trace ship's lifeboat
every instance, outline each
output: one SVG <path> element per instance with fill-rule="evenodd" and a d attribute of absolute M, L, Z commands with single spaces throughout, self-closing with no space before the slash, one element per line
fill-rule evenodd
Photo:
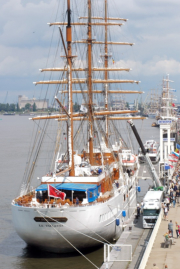
<path fill-rule="evenodd" d="M 123 164 L 134 164 L 136 161 L 137 157 L 135 155 L 131 155 L 130 158 L 124 159 L 122 159 Z"/>

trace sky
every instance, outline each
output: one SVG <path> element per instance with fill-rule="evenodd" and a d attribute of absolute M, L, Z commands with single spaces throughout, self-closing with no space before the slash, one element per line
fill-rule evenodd
<path fill-rule="evenodd" d="M 180 0 L 128 0 L 124 1 L 120 0 L 109 0 L 109 13 L 111 17 L 121 17 L 129 19 L 118 31 L 112 30 L 111 40 L 132 42 L 136 44 L 129 48 L 114 48 L 113 53 L 113 57 L 116 67 L 124 66 L 132 68 L 132 71 L 127 75 L 126 79 L 133 79 L 141 81 L 137 88 L 145 92 L 143 100 L 151 89 L 156 89 L 160 91 L 162 87 L 162 80 L 168 73 L 173 83 L 171 83 L 172 88 L 176 89 L 177 102 L 180 102 L 180 54 L 179 50 L 180 40 L 180 15 L 179 17 L 180 4 Z M 53 27 L 49 27 L 46 23 L 54 21 L 60 21 L 59 16 L 61 15 L 65 16 L 65 0 L 28 0 L 24 1 L 18 0 L 0 0 L 0 100 L 0 104 L 5 102 L 12 103 L 16 103 L 19 95 L 25 95 L 30 98 L 38 96 L 41 87 L 32 85 L 34 81 L 43 80 L 43 76 L 39 69 L 47 66 L 47 58 L 50 53 L 49 64 L 54 60 L 49 49 L 51 42 Z M 82 0 L 73 0 L 75 9 L 74 10 L 73 17 L 77 16 L 77 8 L 84 9 L 87 5 L 82 6 Z M 102 13 L 101 5 L 104 0 L 92 0 L 94 10 Z M 54 49 L 58 41 L 57 37 L 53 44 Z M 96 36 L 98 40 L 98 33 Z"/>

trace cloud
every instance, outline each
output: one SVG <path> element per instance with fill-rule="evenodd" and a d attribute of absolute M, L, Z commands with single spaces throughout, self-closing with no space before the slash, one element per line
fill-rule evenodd
<path fill-rule="evenodd" d="M 41 46 L 44 46 L 42 40 L 47 41 L 45 36 L 48 30 L 47 21 L 49 19 L 52 8 L 58 2 L 54 0 L 48 1 L 29 1 L 23 5 L 24 2 L 20 0 L 17 0 L 15 5 L 13 0 L 8 0 L 2 4 L 0 11 L 0 22 L 1 26 L 0 31 L 1 44 L 6 46 L 29 47 L 36 45 L 41 43 Z"/>
<path fill-rule="evenodd" d="M 123 66 L 132 68 L 132 70 L 133 76 L 140 75 L 144 77 L 145 76 L 150 77 L 158 75 L 161 76 L 168 73 L 172 75 L 178 75 L 180 72 L 180 62 L 177 61 L 173 59 L 157 59 L 156 57 L 149 61 L 148 61 L 144 63 L 140 61 L 131 61 L 133 60 L 125 61 L 118 61 L 116 64 L 116 66 L 122 67 Z"/>
<path fill-rule="evenodd" d="M 8 47 L 0 46 L 0 52 L 1 50 L 0 59 L 0 76 L 15 76 L 19 77 L 30 76 L 37 74 L 38 70 L 40 67 L 44 67 L 46 63 L 46 57 L 43 55 L 47 55 L 47 50 L 40 47 L 37 47 L 32 49 L 26 48 Z"/>
<path fill-rule="evenodd" d="M 110 47 L 110 51 L 117 65 L 130 67 L 134 70 L 127 75 L 130 76 L 138 76 L 139 80 L 144 81 L 147 88 L 156 83 L 155 78 L 162 79 L 162 76 L 168 73 L 175 77 L 179 86 L 180 58 L 179 50 L 180 38 L 179 32 L 180 18 L 179 14 L 180 6 L 180 0 L 130 0 L 126 1 L 110 0 L 108 2 L 110 17 L 120 17 L 130 19 L 121 27 L 110 27 L 111 31 L 108 37 L 113 41 L 128 41 L 136 44 L 132 49 L 128 47 Z M 55 48 L 59 40 L 59 31 L 55 28 L 47 26 L 47 22 L 57 21 L 61 21 L 61 17 L 65 18 L 66 14 L 66 0 L 16 0 L 16 4 L 13 0 L 0 0 L 1 7 L 0 12 L 0 37 L 1 41 L 0 48 L 0 74 L 1 78 L 5 78 L 4 87 L 8 88 L 8 82 L 12 77 L 18 80 L 17 84 L 14 84 L 14 91 L 21 90 L 21 80 L 31 77 L 36 77 L 38 73 L 38 69 L 46 66 L 47 56 L 50 55 L 47 67 L 56 66 L 61 66 L 62 61 L 59 56 L 63 54 L 63 49 L 56 52 Z M 72 19 L 76 20 L 77 16 L 84 15 L 87 10 L 87 6 L 86 1 L 76 0 L 72 2 Z M 98 16 L 99 14 L 103 17 L 103 10 L 104 0 L 94 0 L 92 7 L 92 14 Z M 99 40 L 103 40 L 105 34 L 96 27 L 92 34 Z M 83 38 L 86 38 L 87 28 L 78 26 L 77 31 L 77 39 L 81 39 L 78 33 L 83 33 Z M 48 53 L 53 31 L 54 37 L 50 53 Z M 85 52 L 84 45 L 81 45 L 81 54 Z M 99 53 L 97 50 L 94 58 L 99 59 Z M 54 56 L 57 52 L 57 59 L 55 64 Z M 103 49 L 103 45 L 100 52 L 102 55 Z M 58 5 L 64 6 L 59 9 Z M 83 59 L 78 58 L 79 62 Z"/>

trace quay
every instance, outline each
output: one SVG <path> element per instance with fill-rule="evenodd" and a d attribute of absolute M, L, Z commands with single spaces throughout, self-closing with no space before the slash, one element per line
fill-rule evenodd
<path fill-rule="evenodd" d="M 125 269 L 138 269 L 150 238 L 152 231 L 152 229 L 143 229 L 143 227 L 142 214 L 137 220 L 135 216 L 135 212 L 131 217 L 128 222 L 125 226 L 124 230 L 120 237 L 114 246 L 119 245 L 131 245 L 132 247 L 132 261 L 117 261 L 119 258 L 117 253 L 115 253 L 115 257 L 113 262 L 103 263 L 100 269 L 120 269 L 118 268 Z M 150 179 L 150 174 L 148 170 L 146 164 L 141 164 L 139 172 L 139 184 L 141 187 L 141 191 L 138 195 L 137 199 L 138 203 L 141 203 L 150 186 L 151 187 L 153 184 L 153 182 L 151 178 Z M 146 176 L 146 180 L 142 179 L 143 171 L 147 170 Z M 155 169 L 158 170 L 157 166 L 155 166 Z"/>
<path fill-rule="evenodd" d="M 140 267 L 139 269 L 149 269 L 153 268 L 153 263 L 157 263 L 156 264 L 159 269 L 164 269 L 166 264 L 168 267 L 166 268 L 171 269 L 179 269 L 180 267 L 180 239 L 176 239 L 175 224 L 176 221 L 179 225 L 180 223 L 180 204 L 176 203 L 176 207 L 174 209 L 171 205 L 168 215 L 168 221 L 165 221 L 165 220 L 161 218 L 161 220 L 159 228 L 156 236 L 147 262 L 145 266 Z M 164 241 L 164 236 L 163 236 L 168 230 L 168 224 L 171 219 L 173 224 L 173 229 L 174 243 L 171 247 L 165 248 L 163 243 Z"/>
<path fill-rule="evenodd" d="M 133 224 L 132 230 L 129 232 L 129 224 L 127 226 L 119 239 L 116 244 L 132 245 L 132 261 L 126 262 L 122 261 L 118 261 L 118 255 L 113 262 L 104 263 L 101 267 L 101 269 L 138 269 L 153 269 L 153 263 L 160 269 L 165 269 L 166 264 L 168 269 L 180 269 L 180 238 L 177 239 L 175 228 L 175 223 L 180 224 L 180 204 L 176 203 L 175 209 L 171 205 L 168 215 L 168 221 L 163 219 L 163 209 L 161 212 L 154 228 L 155 229 L 143 229 L 142 224 L 142 216 L 137 220 L 134 219 Z M 164 235 L 168 230 L 168 224 L 170 220 L 172 220 L 173 226 L 173 243 L 171 247 L 164 247 Z"/>
<path fill-rule="evenodd" d="M 132 261 L 123 261 L 122 255 L 118 254 L 112 249 L 111 253 L 112 261 L 106 262 L 99 268 L 104 269 L 119 269 L 117 268 L 126 269 L 152 269 L 154 263 L 160 269 L 164 269 L 166 264 L 168 269 L 180 269 L 180 256 L 179 252 L 180 248 L 180 238 L 176 239 L 175 223 L 177 222 L 180 226 L 180 204 L 176 203 L 175 209 L 171 204 L 168 216 L 168 221 L 163 219 L 163 215 L 164 213 L 162 208 L 156 223 L 153 229 L 143 229 L 142 222 L 142 216 L 137 220 L 134 215 L 125 228 L 121 236 L 115 245 L 132 245 Z M 164 248 L 164 235 L 168 230 L 168 224 L 171 219 L 173 223 L 174 233 L 173 232 L 174 240 L 173 246 Z M 145 184 L 141 197 L 143 197 L 147 190 L 147 185 L 151 186 L 151 179 L 146 186 Z M 177 173 L 180 167 L 180 160 L 177 164 L 174 172 Z M 125 253 L 124 257 L 127 258 Z M 157 169 L 156 165 L 154 169 Z M 129 229 L 130 226 L 133 229 Z M 138 200 L 140 201 L 140 196 Z"/>
<path fill-rule="evenodd" d="M 122 245 L 131 245 L 132 247 L 132 261 L 116 261 L 119 259 L 118 254 L 119 253 L 114 253 L 116 257 L 115 257 L 114 261 L 106 263 L 102 263 L 104 264 L 99 268 L 102 269 L 120 269 L 118 268 L 125 269 L 138 269 L 143 255 L 150 237 L 152 232 L 152 229 L 143 229 L 142 222 L 142 217 L 141 215 L 139 219 L 134 218 L 134 215 L 130 223 L 127 225 L 122 234 L 116 243 L 115 246 L 119 244 Z"/>

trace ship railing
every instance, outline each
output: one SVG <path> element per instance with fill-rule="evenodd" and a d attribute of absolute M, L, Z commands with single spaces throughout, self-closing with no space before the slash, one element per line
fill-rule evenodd
<path fill-rule="evenodd" d="M 61 208 L 76 207 L 80 207 L 93 206 L 97 204 L 97 203 L 93 202 L 91 203 L 83 204 L 75 205 L 77 204 L 68 205 L 70 204 L 66 205 L 54 204 L 56 205 L 48 204 L 14 204 L 16 205 L 24 207 L 40 208 Z M 98 202 L 98 205 L 100 203 L 104 203 L 102 202 Z M 104 202 L 106 202 L 105 200 Z"/>
<path fill-rule="evenodd" d="M 13 204 L 17 206 L 23 207 L 40 208 L 61 208 L 76 207 L 80 207 L 93 206 L 99 204 L 104 203 L 108 201 L 110 197 L 105 197 L 103 198 L 99 198 L 93 202 L 84 204 L 81 203 L 77 205 L 78 204 L 71 204 L 71 205 L 67 203 L 63 205 L 59 204 L 61 203 L 56 204 L 42 203 L 31 203 L 33 202 L 27 203 L 23 203 L 12 201 L 12 205 Z"/>

